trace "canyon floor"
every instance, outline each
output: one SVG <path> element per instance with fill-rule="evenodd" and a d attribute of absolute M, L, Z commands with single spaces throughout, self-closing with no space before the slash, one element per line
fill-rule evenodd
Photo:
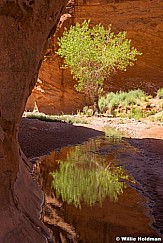
<path fill-rule="evenodd" d="M 163 156 L 163 123 L 151 122 L 148 121 L 140 122 L 133 119 L 104 118 L 100 118 L 88 118 L 90 124 L 74 124 L 58 122 L 51 122 L 41 121 L 37 119 L 31 119 L 23 118 L 20 126 L 19 139 L 23 151 L 28 158 L 38 157 L 44 155 L 45 155 L 54 150 L 57 150 L 65 146 L 79 144 L 83 142 L 92 137 L 100 136 L 102 134 L 104 126 L 109 126 L 126 132 L 126 137 L 129 139 L 140 139 L 140 143 L 138 143 L 139 146 L 144 145 L 143 147 L 147 153 L 149 151 L 155 153 L 159 156 Z"/>
<path fill-rule="evenodd" d="M 103 133 L 103 128 L 106 126 L 110 126 L 120 130 L 125 131 L 125 138 L 128 143 L 137 150 L 137 153 L 126 152 L 125 156 L 120 156 L 123 166 L 128 172 L 137 182 L 135 189 L 146 199 L 146 207 L 151 219 L 151 228 L 154 228 L 158 235 L 163 235 L 163 214 L 162 216 L 163 208 L 162 204 L 163 198 L 163 128 L 163 124 L 149 122 L 149 121 L 138 122 L 133 119 L 129 120 L 129 119 L 98 118 L 91 118 L 89 124 L 73 124 L 57 122 L 50 122 L 40 121 L 36 119 L 31 119 L 23 118 L 20 128 L 19 139 L 23 151 L 29 159 L 33 160 L 41 156 L 46 155 L 55 150 L 59 150 L 63 147 L 82 143 L 93 137 L 101 136 Z"/>

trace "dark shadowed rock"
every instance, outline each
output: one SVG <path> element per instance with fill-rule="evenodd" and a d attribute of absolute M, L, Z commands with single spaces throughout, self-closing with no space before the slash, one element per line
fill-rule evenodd
<path fill-rule="evenodd" d="M 41 204 L 43 200 L 43 196 L 39 190 L 30 173 L 31 169 L 29 164 L 19 147 L 17 137 L 19 122 L 23 112 L 28 97 L 36 83 L 38 71 L 40 67 L 47 41 L 49 36 L 54 33 L 60 16 L 63 11 L 67 1 L 51 0 L 52 1 L 38 0 L 33 1 L 21 0 L 0 0 L 0 24 L 1 28 L 0 41 L 0 242 L 7 243 L 13 243 L 22 242 L 20 243 L 47 242 L 50 237 L 49 230 L 41 223 L 40 218 Z"/>

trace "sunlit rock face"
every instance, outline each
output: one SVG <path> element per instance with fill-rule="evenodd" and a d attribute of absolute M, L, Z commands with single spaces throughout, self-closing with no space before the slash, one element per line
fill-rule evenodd
<path fill-rule="evenodd" d="M 31 168 L 21 150 L 18 143 L 17 138 L 19 123 L 28 97 L 36 83 L 38 72 L 42 60 L 48 37 L 55 31 L 59 18 L 63 11 L 67 1 L 51 0 L 53 1 L 38 0 L 32 1 L 20 0 L 0 0 L 0 24 L 1 28 L 0 41 L 0 242 L 6 243 L 13 242 L 11 243 L 23 242 L 21 243 L 46 242 L 50 237 L 50 233 L 40 221 L 40 214 L 43 197 L 41 193 L 29 172 Z"/>
<path fill-rule="evenodd" d="M 91 19 L 91 23 L 93 24 L 101 23 L 106 26 L 111 23 L 113 31 L 117 33 L 117 32 L 125 30 L 127 31 L 127 37 L 130 39 L 133 46 L 143 53 L 143 55 L 139 57 L 134 67 L 128 68 L 127 72 L 119 73 L 119 72 L 107 81 L 107 89 L 111 90 L 124 89 L 139 88 L 143 89 L 148 92 L 153 94 L 158 88 L 163 86 L 163 64 L 162 60 L 163 56 L 163 30 L 162 17 L 163 1 L 149 1 L 151 0 L 135 1 L 118 0 L 113 1 L 105 0 L 97 1 L 94 0 L 90 1 L 78 1 L 79 5 L 76 17 L 76 22 L 80 22 L 86 19 Z"/>
<path fill-rule="evenodd" d="M 39 78 L 37 83 L 32 93 L 27 102 L 26 109 L 28 111 L 33 111 L 33 109 L 38 109 L 39 112 L 43 112 L 47 114 L 57 114 L 77 112 L 77 111 L 82 109 L 83 106 L 90 103 L 88 97 L 85 97 L 85 95 L 76 91 L 74 87 L 76 81 L 72 77 L 70 69 L 62 69 L 63 63 L 63 59 L 56 55 L 55 54 L 55 50 L 57 50 L 57 41 L 58 37 L 62 36 L 65 27 L 68 28 L 74 23 L 74 20 L 72 14 L 73 9 L 70 3 L 70 8 L 66 8 L 69 13 L 65 13 L 61 18 L 56 32 L 51 41 L 39 73 Z"/>
<path fill-rule="evenodd" d="M 39 79 L 37 83 L 31 96 L 29 97 L 26 108 L 27 111 L 33 111 L 33 109 L 38 109 L 38 111 L 47 114 L 57 114 L 77 112 L 77 111 L 82 109 L 83 105 L 89 104 L 89 100 L 82 94 L 76 91 L 74 87 L 75 81 L 72 77 L 69 69 L 60 69 L 63 63 L 60 57 L 56 56 L 55 61 L 50 60 L 43 62 L 39 75 Z"/>
<path fill-rule="evenodd" d="M 110 24 L 112 24 L 112 28 L 115 33 L 122 31 L 127 31 L 127 38 L 131 39 L 133 46 L 143 53 L 143 55 L 139 57 L 134 67 L 129 67 L 126 72 L 118 72 L 106 81 L 106 85 L 105 89 L 109 91 L 124 90 L 139 88 L 143 89 L 147 92 L 153 94 L 155 93 L 157 89 L 163 86 L 163 61 L 163 31 L 162 16 L 163 2 L 160 0 L 141 0 L 143 1 L 135 0 L 76 0 L 75 3 L 71 0 L 71 8 L 69 8 L 69 14 L 64 20 L 64 24 L 62 25 L 68 27 L 72 24 L 78 22 L 82 22 L 86 19 L 90 19 L 92 25 L 98 24 L 100 23 L 106 27 Z M 53 63 L 48 61 L 42 65 L 39 75 L 41 81 L 35 89 L 27 104 L 27 110 L 32 110 L 35 104 L 36 103 L 40 111 L 47 113 L 69 113 L 74 112 L 86 104 L 89 104 L 89 100 L 87 101 L 82 94 L 77 93 L 74 88 L 75 81 L 73 80 L 69 70 L 58 70 L 62 63 L 62 60 L 54 55 L 53 58 Z M 59 37 L 62 33 L 63 27 L 58 32 Z"/>

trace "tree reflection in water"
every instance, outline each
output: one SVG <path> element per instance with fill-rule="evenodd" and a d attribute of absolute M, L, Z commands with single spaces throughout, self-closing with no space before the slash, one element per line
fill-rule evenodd
<path fill-rule="evenodd" d="M 53 178 L 52 185 L 55 188 L 57 197 L 61 197 L 63 201 L 65 201 L 69 204 L 71 203 L 80 208 L 82 202 L 86 203 L 92 207 L 95 203 L 101 203 L 107 196 L 114 201 L 118 200 L 118 195 L 123 194 L 123 190 L 126 186 L 126 179 L 128 182 L 129 177 L 122 168 L 115 166 L 114 162 L 108 161 L 108 157 L 98 153 L 98 149 L 100 148 L 101 144 L 101 140 L 97 139 L 98 140 L 91 140 L 85 144 L 74 147 L 71 149 L 67 156 L 67 159 L 63 161 L 61 160 L 58 161 L 59 165 L 59 169 L 52 173 Z"/>

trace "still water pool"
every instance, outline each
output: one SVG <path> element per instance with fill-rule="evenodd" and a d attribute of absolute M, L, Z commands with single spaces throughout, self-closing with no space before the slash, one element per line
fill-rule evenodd
<path fill-rule="evenodd" d="M 43 215 L 44 221 L 52 230 L 55 236 L 54 237 L 55 242 L 69 242 L 92 243 L 112 243 L 116 242 L 117 237 L 126 236 L 130 237 L 147 236 L 158 236 L 151 227 L 152 220 L 146 207 L 146 201 L 142 196 L 135 188 L 136 182 L 124 169 L 121 161 L 118 160 L 118 155 L 128 153 L 136 153 L 138 152 L 124 140 L 114 136 L 114 139 L 110 139 L 108 135 L 91 139 L 80 145 L 64 147 L 59 151 L 52 152 L 51 154 L 40 158 L 36 166 L 36 170 L 45 193 L 45 209 Z"/>

